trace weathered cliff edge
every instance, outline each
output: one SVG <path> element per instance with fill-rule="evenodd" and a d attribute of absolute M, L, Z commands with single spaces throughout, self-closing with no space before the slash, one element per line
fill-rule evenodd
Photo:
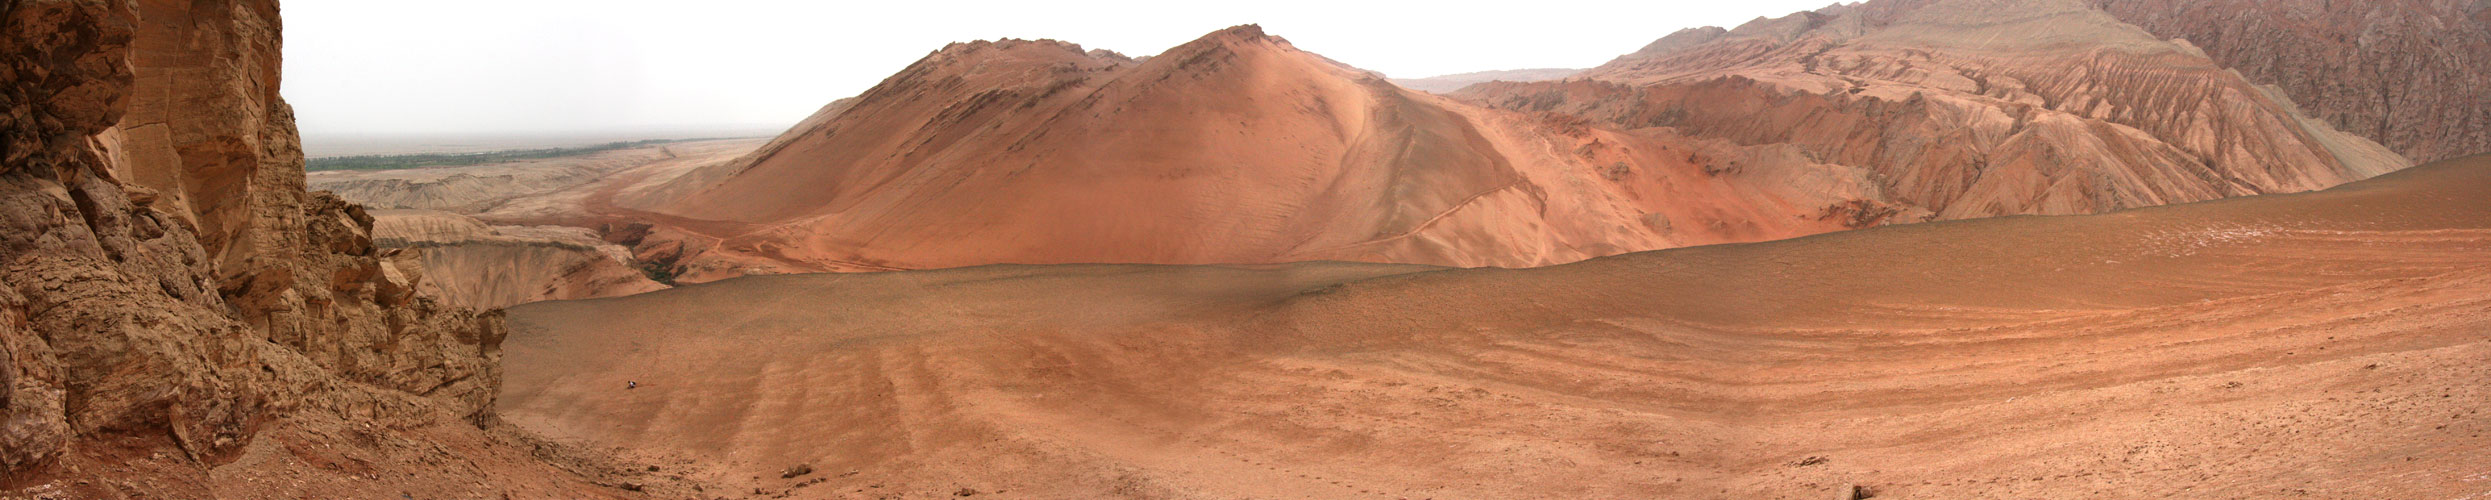
<path fill-rule="evenodd" d="M 369 237 L 373 220 L 361 207 L 304 188 L 303 160 L 290 108 L 279 97 L 279 25 L 274 1 L 209 2 L 78 0 L 0 0 L 0 286 L 0 491 L 74 497 L 277 497 L 318 495 L 323 486 L 451 494 L 485 492 L 484 478 L 526 474 L 552 479 L 564 476 L 493 435 L 502 316 L 449 307 L 421 294 Z"/>

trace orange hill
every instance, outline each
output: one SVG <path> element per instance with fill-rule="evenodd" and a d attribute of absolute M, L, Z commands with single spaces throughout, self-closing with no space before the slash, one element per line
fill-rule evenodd
<path fill-rule="evenodd" d="M 743 272 L 937 268 L 996 263 L 1246 263 L 1335 259 L 1471 266 L 1537 266 L 1649 248 L 1776 238 L 1840 229 L 1843 221 L 1817 217 L 1825 206 L 1876 195 L 1863 180 L 1836 171 L 1792 173 L 1775 183 L 1737 182 L 1705 175 L 1694 148 L 1588 126 L 1575 120 L 1489 111 L 1392 85 L 1378 75 L 1340 65 L 1247 26 L 1223 30 L 1141 62 L 1060 42 L 1011 40 L 957 44 L 927 57 L 855 99 L 835 104 L 751 156 L 621 201 L 629 207 L 689 221 L 687 280 L 712 279 Z"/>
<path fill-rule="evenodd" d="M 1143 60 L 1046 40 L 955 43 L 856 97 L 834 103 L 751 155 L 614 197 L 602 212 L 657 227 L 636 248 L 641 259 L 668 263 L 693 282 L 757 273 L 945 268 L 996 263 L 1260 263 L 1335 260 L 1463 266 L 1537 266 L 1640 250 L 1774 239 L 1892 223 L 2022 214 L 2073 214 L 2244 195 L 2317 189 L 2403 167 L 2406 160 L 2368 140 L 2335 131 L 2181 44 L 2161 40 L 2073 0 L 2020 0 L 1999 15 L 1963 16 L 1945 1 L 1887 0 L 1754 22 L 1737 30 L 1690 30 L 1567 81 L 1479 84 L 1451 99 L 1414 91 L 1299 49 L 1250 25 L 1225 30 Z M 2047 27 L 2049 36 L 2007 36 Z"/>

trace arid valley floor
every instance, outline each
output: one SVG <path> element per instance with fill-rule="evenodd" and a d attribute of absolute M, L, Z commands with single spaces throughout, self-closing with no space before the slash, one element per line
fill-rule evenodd
<path fill-rule="evenodd" d="M 2325 192 L 2221 201 L 2083 217 L 2011 218 L 1901 226 L 1776 242 L 1653 252 L 1529 270 L 1469 270 L 1339 263 L 1241 267 L 1005 266 L 900 273 L 751 277 L 615 299 L 533 304 L 512 309 L 503 414 L 512 423 L 665 463 L 701 480 L 799 495 L 928 497 L 967 489 L 1044 497 L 1293 498 L 1826 498 L 1854 484 L 1891 498 L 2165 497 L 2462 498 L 2490 491 L 2491 404 L 2491 235 L 2491 158 L 2423 167 Z M 781 479 L 776 471 L 809 463 L 817 474 Z"/>
<path fill-rule="evenodd" d="M 1155 54 L 1129 55 L 1058 40 L 981 39 L 934 47 L 861 93 L 826 103 L 777 136 L 693 135 L 582 146 L 564 129 L 364 156 L 311 158 L 280 83 L 285 29 L 275 0 L 0 0 L 0 500 L 215 498 L 746 499 L 2330 498 L 2491 500 L 2491 86 L 2491 0 L 1872 0 L 1667 33 L 1604 64 L 1410 78 L 1361 69 L 1248 23 L 1215 30 Z"/>

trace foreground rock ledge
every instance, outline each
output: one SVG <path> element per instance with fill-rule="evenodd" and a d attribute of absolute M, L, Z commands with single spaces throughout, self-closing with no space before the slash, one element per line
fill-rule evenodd
<path fill-rule="evenodd" d="M 0 10 L 0 174 L 0 407 L 0 492 L 42 497 L 307 498 L 389 491 L 424 497 L 470 497 L 518 491 L 568 497 L 600 496 L 591 480 L 555 467 L 519 445 L 529 439 L 501 428 L 491 410 L 500 382 L 501 315 L 440 306 L 391 269 L 371 242 L 371 217 L 360 207 L 304 189 L 302 157 L 290 108 L 278 96 L 279 26 L 273 1 L 214 2 L 67 0 L 11 0 Z"/>

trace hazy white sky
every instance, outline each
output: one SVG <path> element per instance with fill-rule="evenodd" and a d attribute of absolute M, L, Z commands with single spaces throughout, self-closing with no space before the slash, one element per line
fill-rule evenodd
<path fill-rule="evenodd" d="M 1718 0 L 1422 2 L 1267 0 L 1202 3 L 1175 1 L 1065 1 L 519 0 L 291 0 L 284 2 L 285 72 L 283 88 L 306 134 L 573 133 L 780 129 L 830 101 L 856 94 L 948 42 L 1003 38 L 1053 38 L 1138 56 L 1153 54 L 1227 26 L 1255 23 L 1303 48 L 1352 65 L 1402 78 L 1495 69 L 1594 66 L 1681 28 L 1710 25 L 1734 26 L 1749 19 L 1823 7 L 1833 0 Z"/>

